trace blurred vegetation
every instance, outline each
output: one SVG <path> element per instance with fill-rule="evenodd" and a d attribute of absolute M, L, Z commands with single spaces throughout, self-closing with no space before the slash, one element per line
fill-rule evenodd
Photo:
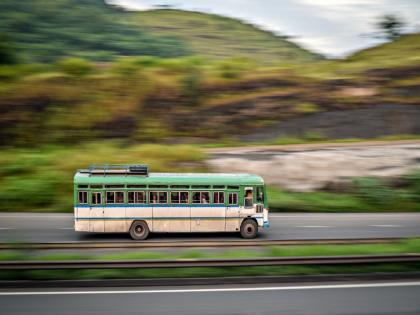
<path fill-rule="evenodd" d="M 77 270 L 54 270 L 18 271 L 4 271 L 0 272 L 0 280 L 73 280 L 96 279 L 137 279 L 160 278 L 188 278 L 219 277 L 227 277 L 244 276 L 248 277 L 257 276 L 276 276 L 299 275 L 340 274 L 338 275 L 349 274 L 407 272 L 418 272 L 420 267 L 420 263 L 413 263 L 401 263 L 342 265 L 338 266 L 324 265 L 315 266 L 313 265 L 290 266 L 230 267 L 200 267 L 178 268 L 164 269 L 166 268 L 152 269 L 109 269 L 97 270 L 93 269 Z"/>
<path fill-rule="evenodd" d="M 327 274 L 361 273 L 368 272 L 397 272 L 418 271 L 420 267 L 419 263 L 391 263 L 385 264 L 326 266 L 287 266 L 247 267 L 233 267 L 223 268 L 211 267 L 203 268 L 141 269 L 81 270 L 76 271 L 64 270 L 0 272 L 0 280 L 16 280 L 31 279 L 35 280 L 78 279 L 102 279 L 171 278 L 192 277 L 259 276 Z M 158 251 L 150 252 L 129 252 L 101 255 L 94 255 L 75 253 L 63 253 L 40 255 L 34 252 L 18 251 L 4 252 L 0 253 L 0 261 L 35 260 L 45 261 L 80 260 L 132 260 L 155 259 L 214 259 L 276 257 L 299 256 L 322 256 L 390 254 L 415 253 L 420 253 L 420 239 L 408 239 L 399 242 L 380 244 L 334 245 L 273 246 L 262 250 L 229 250 L 217 251 L 189 250 L 182 252 L 171 252 Z"/>

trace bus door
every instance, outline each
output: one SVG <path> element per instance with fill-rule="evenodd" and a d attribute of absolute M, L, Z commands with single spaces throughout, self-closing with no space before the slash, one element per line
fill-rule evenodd
<path fill-rule="evenodd" d="M 103 192 L 101 191 L 92 191 L 91 194 L 91 199 L 89 215 L 89 231 L 94 232 L 104 232 L 105 230 L 104 215 L 103 196 Z"/>
<path fill-rule="evenodd" d="M 226 193 L 226 202 L 225 200 L 226 208 L 226 219 L 225 230 L 230 232 L 239 231 L 241 218 L 240 218 L 239 195 L 239 191 L 237 190 L 228 190 Z"/>

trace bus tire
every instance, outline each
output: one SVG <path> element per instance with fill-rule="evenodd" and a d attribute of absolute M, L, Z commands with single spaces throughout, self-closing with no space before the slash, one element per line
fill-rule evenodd
<path fill-rule="evenodd" d="M 251 219 L 246 219 L 242 222 L 240 230 L 241 237 L 247 239 L 251 239 L 256 237 L 258 232 L 258 226 L 255 220 Z"/>
<path fill-rule="evenodd" d="M 130 235 L 132 239 L 137 240 L 144 240 L 148 237 L 149 233 L 149 229 L 147 223 L 143 221 L 134 221 L 131 226 L 130 229 Z"/>

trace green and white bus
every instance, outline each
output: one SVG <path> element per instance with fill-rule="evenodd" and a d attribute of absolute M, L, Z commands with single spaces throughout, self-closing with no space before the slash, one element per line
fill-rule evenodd
<path fill-rule="evenodd" d="M 149 173 L 147 165 L 93 165 L 86 169 L 78 170 L 74 178 L 74 210 L 75 230 L 86 232 L 129 232 L 132 238 L 138 240 L 146 239 L 150 232 L 239 232 L 243 238 L 255 238 L 259 227 L 269 228 L 266 192 L 264 181 L 260 176 L 249 174 L 191 173 Z"/>

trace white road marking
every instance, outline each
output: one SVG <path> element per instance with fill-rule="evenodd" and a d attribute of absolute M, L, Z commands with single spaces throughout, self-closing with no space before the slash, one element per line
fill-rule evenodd
<path fill-rule="evenodd" d="M 390 225 L 384 224 L 382 225 L 369 225 L 372 227 L 404 227 L 401 225 L 394 225 L 388 224 Z"/>
<path fill-rule="evenodd" d="M 0 230 L 13 230 L 17 228 L 9 227 L 0 227 Z"/>
<path fill-rule="evenodd" d="M 420 281 L 412 282 L 394 282 L 372 283 L 344 284 L 319 285 L 299 286 L 286 286 L 264 287 L 230 288 L 220 288 L 186 289 L 173 289 L 151 290 L 105 290 L 101 291 L 99 290 L 91 291 L 87 290 L 79 291 L 32 291 L 0 292 L 0 296 L 38 295 L 70 295 L 103 294 L 139 294 L 162 293 L 189 293 L 212 292 L 232 292 L 255 291 L 270 291 L 293 290 L 305 290 L 328 289 L 366 288 L 391 287 L 420 286 Z"/>
<path fill-rule="evenodd" d="M 23 214 L 21 215 L 0 215 L 0 218 L 25 219 L 29 218 L 34 219 L 43 219 L 47 218 L 60 219 L 72 218 L 74 216 L 72 215 L 29 215 Z"/>
<path fill-rule="evenodd" d="M 328 228 L 333 226 L 317 225 L 303 225 L 301 226 L 297 226 L 295 227 L 302 228 Z"/>

